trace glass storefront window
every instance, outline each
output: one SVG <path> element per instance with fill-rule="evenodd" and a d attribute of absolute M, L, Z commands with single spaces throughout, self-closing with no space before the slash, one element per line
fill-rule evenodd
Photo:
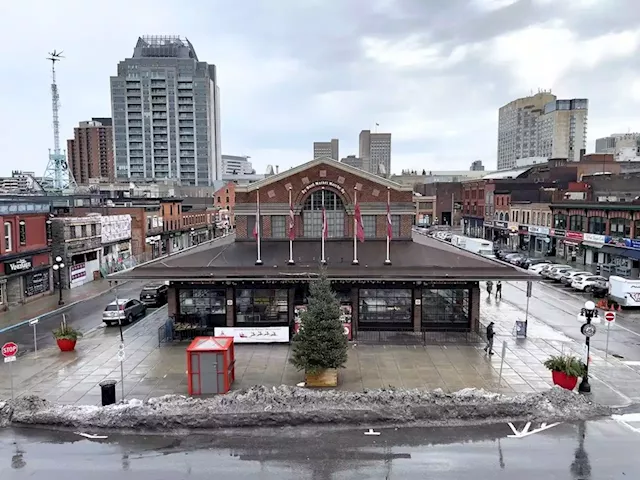
<path fill-rule="evenodd" d="M 393 329 L 411 327 L 412 323 L 412 293 L 411 289 L 359 289 L 358 320 L 360 330 L 379 328 L 388 328 Z"/>
<path fill-rule="evenodd" d="M 470 328 L 470 289 L 431 289 L 423 288 L 422 295 L 422 326 L 423 330 L 434 330 L 439 329 L 458 330 L 462 330 Z"/>
<path fill-rule="evenodd" d="M 179 308 L 179 312 L 181 319 L 189 323 L 198 323 L 212 327 L 226 325 L 226 293 L 224 289 L 203 289 L 194 288 L 192 289 L 180 289 L 178 294 Z"/>
<path fill-rule="evenodd" d="M 289 312 L 288 289 L 256 289 L 246 288 L 246 289 L 236 289 L 236 324 L 240 326 L 263 325 L 289 325 Z"/>

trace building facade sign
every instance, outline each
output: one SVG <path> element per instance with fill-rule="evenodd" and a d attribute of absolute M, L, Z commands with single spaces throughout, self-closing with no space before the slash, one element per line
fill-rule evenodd
<path fill-rule="evenodd" d="M 588 233 L 584 233 L 583 235 L 583 239 L 584 241 L 598 244 L 603 244 L 606 242 L 606 238 L 604 235 L 600 235 Z"/>
<path fill-rule="evenodd" d="M 289 343 L 290 335 L 289 327 L 216 327 L 214 330 L 214 336 L 232 336 L 234 339 L 234 343 Z"/>
<path fill-rule="evenodd" d="M 31 257 L 26 257 L 10 262 L 5 262 L 4 266 L 5 274 L 11 274 L 23 272 L 31 270 L 33 265 Z"/>
<path fill-rule="evenodd" d="M 112 243 L 131 238 L 131 216 L 127 214 L 128 215 L 117 215 L 101 216 L 101 229 L 102 243 L 105 244 Z"/>
<path fill-rule="evenodd" d="M 25 295 L 28 297 L 48 292 L 50 288 L 49 270 L 26 274 L 25 277 Z"/>
<path fill-rule="evenodd" d="M 328 181 L 316 181 L 311 183 L 304 187 L 301 191 L 301 195 L 305 195 L 307 193 L 312 189 L 318 187 L 323 187 L 323 186 L 332 188 L 338 190 L 342 195 L 346 195 L 345 189 L 340 185 L 334 182 Z"/>
<path fill-rule="evenodd" d="M 565 234 L 565 238 L 568 239 L 578 241 L 583 241 L 583 233 L 581 232 L 567 231 Z"/>
<path fill-rule="evenodd" d="M 494 226 L 497 228 L 503 229 L 507 229 L 508 227 L 508 222 L 504 221 L 494 221 Z"/>
<path fill-rule="evenodd" d="M 528 230 L 530 234 L 541 235 L 549 235 L 550 231 L 551 230 L 547 227 L 528 225 Z"/>
<path fill-rule="evenodd" d="M 551 229 L 551 236 L 562 238 L 564 238 L 566 233 L 566 231 L 562 229 Z"/>
<path fill-rule="evenodd" d="M 493 227 L 493 221 L 486 221 L 486 219 L 484 222 L 484 226 L 487 227 Z"/>

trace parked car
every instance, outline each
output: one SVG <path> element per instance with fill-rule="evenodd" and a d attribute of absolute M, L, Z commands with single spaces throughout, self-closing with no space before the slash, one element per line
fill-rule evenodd
<path fill-rule="evenodd" d="M 495 252 L 496 258 L 497 258 L 504 261 L 506 256 L 511 255 L 515 255 L 519 253 L 512 250 L 502 249 L 496 249 Z"/>
<path fill-rule="evenodd" d="M 607 279 L 601 276 L 591 275 L 582 275 L 575 278 L 571 284 L 571 287 L 577 290 L 588 292 L 592 292 L 596 290 L 603 291 L 608 291 L 608 286 Z"/>
<path fill-rule="evenodd" d="M 148 306 L 157 307 L 161 306 L 167 303 L 168 293 L 168 286 L 163 283 L 151 283 L 144 286 L 140 293 L 140 301 Z"/>
<path fill-rule="evenodd" d="M 588 275 L 592 273 L 590 272 L 574 270 L 571 270 L 562 275 L 561 279 L 560 277 L 560 282 L 566 286 L 570 286 L 574 278 L 575 278 L 582 275 Z"/>
<path fill-rule="evenodd" d="M 568 268 L 568 266 L 561 264 L 552 264 L 548 266 L 544 268 L 543 268 L 540 274 L 543 278 L 551 278 L 551 275 L 556 269 L 561 268 Z"/>
<path fill-rule="evenodd" d="M 562 276 L 563 275 L 567 272 L 573 270 L 571 267 L 567 266 L 561 266 L 559 267 L 554 267 L 550 269 L 546 277 L 550 279 L 555 281 L 559 281 Z"/>
<path fill-rule="evenodd" d="M 535 265 L 541 265 L 543 266 L 553 264 L 550 260 L 542 258 L 529 258 L 526 263 L 526 267 L 527 269 Z"/>
<path fill-rule="evenodd" d="M 116 325 L 120 322 L 123 324 L 129 324 L 136 318 L 144 316 L 146 314 L 147 306 L 138 300 L 134 299 L 119 299 L 108 304 L 103 313 L 103 321 L 107 326 Z"/>

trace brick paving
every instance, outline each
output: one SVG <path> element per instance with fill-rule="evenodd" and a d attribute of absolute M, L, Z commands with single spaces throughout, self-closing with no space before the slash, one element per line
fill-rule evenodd
<path fill-rule="evenodd" d="M 547 390 L 551 385 L 551 376 L 541 363 L 550 355 L 570 351 L 581 354 L 582 345 L 552 334 L 543 327 L 531 329 L 527 340 L 516 340 L 511 333 L 513 319 L 503 314 L 496 322 L 495 356 L 484 355 L 481 345 L 411 345 L 407 346 L 350 344 L 347 366 L 341 370 L 339 389 L 353 391 L 383 387 L 441 389 L 450 392 L 472 386 L 509 394 Z M 13 364 L 15 395 L 35 394 L 57 402 L 71 404 L 100 404 L 99 382 L 106 379 L 120 380 L 120 365 L 116 356 L 120 341 L 117 328 L 102 328 L 79 340 L 76 352 L 62 353 L 55 348 L 40 351 L 37 359 L 30 353 Z M 143 399 L 168 394 L 187 394 L 186 343 L 158 347 L 157 329 L 166 321 L 166 309 L 162 308 L 125 330 L 126 358 L 124 365 L 126 397 Z M 295 385 L 303 380 L 303 375 L 289 364 L 290 347 L 286 345 L 236 345 L 236 381 L 232 388 L 237 389 L 259 384 L 268 386 Z M 640 374 L 616 359 L 604 360 L 600 355 L 592 355 L 592 383 L 594 400 L 611 405 L 621 406 L 640 399 Z M 8 365 L 0 363 L 0 398 L 8 398 L 10 394 Z M 501 384 L 499 378 L 503 341 L 506 345 Z M 485 323 L 492 312 L 489 308 L 481 320 Z M 116 393 L 120 400 L 120 384 Z"/>

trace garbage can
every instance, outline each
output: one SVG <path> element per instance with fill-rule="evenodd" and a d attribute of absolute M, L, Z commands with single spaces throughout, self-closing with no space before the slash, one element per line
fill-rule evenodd
<path fill-rule="evenodd" d="M 100 383 L 101 390 L 101 394 L 102 406 L 112 405 L 116 403 L 116 387 L 117 381 L 113 380 L 105 380 Z"/>

